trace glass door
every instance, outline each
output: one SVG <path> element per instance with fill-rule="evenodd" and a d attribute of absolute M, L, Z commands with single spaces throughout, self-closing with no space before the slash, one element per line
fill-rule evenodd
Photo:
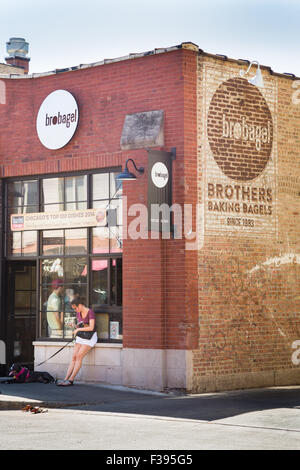
<path fill-rule="evenodd" d="M 7 307 L 7 324 L 8 330 L 7 359 L 9 364 L 16 362 L 22 364 L 33 365 L 34 359 L 34 349 L 32 343 L 36 337 L 36 261 L 11 261 L 8 266 Z"/>

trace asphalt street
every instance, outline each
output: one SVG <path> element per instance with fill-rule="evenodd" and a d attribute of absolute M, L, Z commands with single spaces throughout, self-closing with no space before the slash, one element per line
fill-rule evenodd
<path fill-rule="evenodd" d="M 22 449 L 31 450 L 115 450 L 246 450 L 300 450 L 300 387 L 282 387 L 193 395 L 187 395 L 172 393 L 158 394 L 116 387 L 86 384 L 77 384 L 67 388 L 57 387 L 53 384 L 37 384 L 9 385 L 0 383 L 0 450 Z M 42 413 L 25 412 L 21 409 L 27 404 L 37 407 Z"/>

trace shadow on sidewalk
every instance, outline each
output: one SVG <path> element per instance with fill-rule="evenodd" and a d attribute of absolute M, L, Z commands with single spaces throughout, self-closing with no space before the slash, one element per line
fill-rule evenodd
<path fill-rule="evenodd" d="M 133 391 L 126 389 L 84 384 L 76 384 L 72 387 L 57 387 L 53 384 L 0 384 L 0 409 L 21 409 L 24 404 L 31 403 L 36 400 L 35 405 L 51 408 L 64 408 L 80 410 L 88 410 L 96 412 L 122 413 L 197 420 L 212 421 L 256 411 L 280 408 L 300 408 L 300 387 L 285 387 L 245 390 L 195 395 L 151 394 L 145 391 Z"/>

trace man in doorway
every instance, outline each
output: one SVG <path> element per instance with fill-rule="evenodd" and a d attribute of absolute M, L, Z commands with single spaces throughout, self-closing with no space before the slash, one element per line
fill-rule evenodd
<path fill-rule="evenodd" d="M 63 335 L 63 323 L 62 294 L 64 289 L 63 284 L 63 280 L 59 278 L 52 281 L 52 292 L 49 297 L 47 303 L 47 320 L 49 328 L 49 338 L 61 338 Z"/>

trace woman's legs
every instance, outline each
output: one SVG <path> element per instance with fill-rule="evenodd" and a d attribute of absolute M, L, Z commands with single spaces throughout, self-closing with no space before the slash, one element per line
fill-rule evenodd
<path fill-rule="evenodd" d="M 92 349 L 90 346 L 77 343 L 74 347 L 74 352 L 72 358 L 72 360 L 68 369 L 65 380 L 69 380 L 73 382 L 75 377 L 80 369 L 82 364 L 82 361 L 86 354 Z"/>
<path fill-rule="evenodd" d="M 75 343 L 73 352 L 71 361 L 66 374 L 64 381 L 68 380 L 71 375 L 75 365 L 77 355 L 80 349 L 81 344 Z"/>

